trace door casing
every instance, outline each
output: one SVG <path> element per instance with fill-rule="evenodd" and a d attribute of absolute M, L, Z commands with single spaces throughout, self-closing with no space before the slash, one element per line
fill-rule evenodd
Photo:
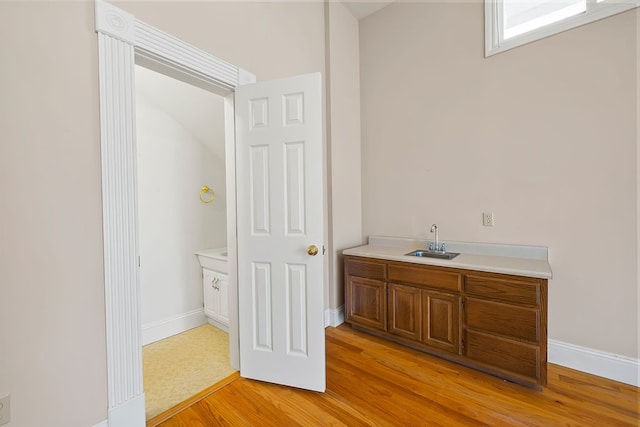
<path fill-rule="evenodd" d="M 142 363 L 138 258 L 135 132 L 135 114 L 134 65 L 137 64 L 225 97 L 225 144 L 227 173 L 227 235 L 229 258 L 230 351 L 232 367 L 239 369 L 239 354 L 237 289 L 235 170 L 235 147 L 233 90 L 240 84 L 256 82 L 255 75 L 179 40 L 137 19 L 131 14 L 100 0 L 95 0 L 96 28 L 98 35 L 100 89 L 100 118 L 101 138 L 106 335 L 108 392 L 108 425 L 113 427 L 145 424 L 145 404 L 142 377 Z"/>

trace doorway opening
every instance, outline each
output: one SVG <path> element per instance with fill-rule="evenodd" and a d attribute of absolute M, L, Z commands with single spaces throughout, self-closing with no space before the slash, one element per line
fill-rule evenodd
<path fill-rule="evenodd" d="M 136 147 L 139 261 L 143 370 L 143 382 L 146 399 L 146 419 L 151 419 L 235 372 L 229 362 L 229 335 L 228 266 L 224 97 L 141 66 L 135 65 Z"/>

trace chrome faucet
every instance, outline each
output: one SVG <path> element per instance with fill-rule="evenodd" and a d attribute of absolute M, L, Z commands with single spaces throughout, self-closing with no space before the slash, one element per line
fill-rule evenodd
<path fill-rule="evenodd" d="M 435 237 L 434 248 L 429 248 L 432 250 L 438 250 L 439 245 L 438 228 L 436 224 L 432 224 L 430 231 L 432 233 L 436 232 L 435 233 Z"/>
<path fill-rule="evenodd" d="M 432 224 L 430 231 L 431 233 L 435 233 L 435 241 L 429 244 L 429 250 L 432 251 L 438 251 L 444 253 L 445 251 L 445 247 L 444 242 L 441 247 L 439 244 L 439 240 L 438 227 L 436 224 Z"/>

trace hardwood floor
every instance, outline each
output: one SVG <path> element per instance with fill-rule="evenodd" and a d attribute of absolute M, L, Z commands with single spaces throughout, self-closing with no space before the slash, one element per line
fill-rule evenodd
<path fill-rule="evenodd" d="M 336 425 L 359 426 L 438 426 L 473 425 L 508 426 L 550 426 L 565 425 L 588 426 L 639 426 L 638 388 L 554 365 L 549 365 L 548 386 L 542 391 L 532 390 L 353 330 L 347 325 L 326 329 L 327 392 L 317 393 L 239 378 L 159 425 L 188 427 L 225 425 L 250 426 L 315 426 Z"/>

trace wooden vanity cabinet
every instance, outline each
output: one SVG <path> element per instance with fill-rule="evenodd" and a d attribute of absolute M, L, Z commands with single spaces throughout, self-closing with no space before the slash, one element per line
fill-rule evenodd
<path fill-rule="evenodd" d="M 462 274 L 427 266 L 369 259 L 356 257 L 345 257 L 345 321 L 370 332 L 374 332 L 420 349 L 458 354 L 460 350 L 461 315 L 460 311 Z"/>
<path fill-rule="evenodd" d="M 524 385 L 536 387 L 546 385 L 547 343 L 546 320 L 547 280 L 401 262 L 345 256 L 345 320 L 354 327 Z"/>

